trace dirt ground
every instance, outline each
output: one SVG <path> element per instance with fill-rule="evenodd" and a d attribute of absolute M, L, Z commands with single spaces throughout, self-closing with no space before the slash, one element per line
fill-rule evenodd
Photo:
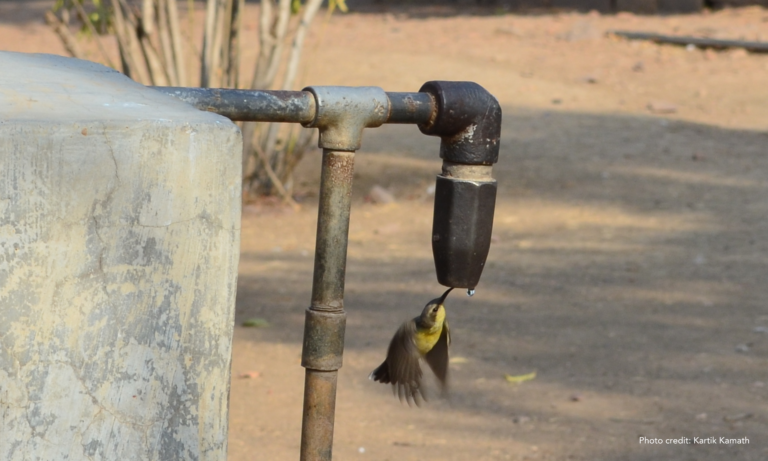
<path fill-rule="evenodd" d="M 344 367 L 340 370 L 334 453 L 337 460 L 766 460 L 768 451 L 768 55 L 694 50 L 607 38 L 605 31 L 618 29 L 768 41 L 768 9 L 748 8 L 685 16 L 649 17 L 545 12 L 523 15 L 498 10 L 457 13 L 447 8 L 367 7 L 317 23 L 310 34 L 303 84 L 376 85 L 390 91 L 414 91 L 430 79 L 477 81 L 497 96 L 505 111 L 500 160 L 494 171 L 500 188 L 491 255 L 475 297 L 454 292 L 447 302 L 453 337 L 450 399 L 433 401 L 421 409 L 401 405 L 387 387 L 367 380 L 368 373 L 381 362 L 394 329 L 444 289 L 435 280 L 430 247 L 432 200 L 427 191 L 440 167 L 437 139 L 426 138 L 413 126 L 389 126 L 367 131 L 357 159 L 345 302 L 348 318 Z M 303 206 L 298 212 L 257 202 L 244 208 L 237 319 L 265 318 L 269 328 L 235 328 L 229 450 L 231 460 L 296 460 L 300 439 L 303 369 L 299 366 L 304 309 L 309 305 L 320 155 L 313 150 L 299 168 L 297 191 Z M 64 53 L 57 40 L 39 20 L 47 2 L 0 2 L 0 47 L 7 50 Z M 374 183 L 392 190 L 398 202 L 384 206 L 363 200 Z M 715 437 L 716 443 L 673 445 L 666 439 Z M 245 30 L 256 36 L 256 5 L 249 3 Z M 536 371 L 536 379 L 517 385 L 503 378 Z M 748 445 L 720 444 L 720 437 L 750 440 Z M 662 438 L 662 445 L 639 444 L 639 437 Z M 257 378 L 236 378 L 257 371 Z"/>

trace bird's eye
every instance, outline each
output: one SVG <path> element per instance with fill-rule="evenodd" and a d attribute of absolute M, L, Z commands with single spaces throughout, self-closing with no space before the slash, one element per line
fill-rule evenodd
<path fill-rule="evenodd" d="M 439 305 L 437 306 L 435 306 L 432 311 L 432 312 L 437 313 L 439 309 Z"/>

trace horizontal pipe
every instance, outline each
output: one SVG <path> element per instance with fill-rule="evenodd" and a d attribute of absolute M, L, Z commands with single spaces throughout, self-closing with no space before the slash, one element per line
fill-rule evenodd
<path fill-rule="evenodd" d="M 172 87 L 152 87 L 152 88 L 189 104 L 200 110 L 217 113 L 234 121 L 308 123 L 315 119 L 315 103 L 313 95 L 309 92 L 295 91 L 239 90 L 231 89 L 192 88 Z"/>
<path fill-rule="evenodd" d="M 435 102 L 431 95 L 427 93 L 411 93 L 389 92 L 387 94 L 390 104 L 389 116 L 386 123 L 401 124 L 425 124 L 431 121 L 435 108 Z"/>
<path fill-rule="evenodd" d="M 150 87 L 156 90 L 187 103 L 200 110 L 213 112 L 235 121 L 309 123 L 314 120 L 316 112 L 316 103 L 312 93 L 304 91 L 284 91 L 248 90 L 171 87 Z M 401 124 L 426 124 L 432 120 L 435 110 L 435 101 L 429 93 L 389 92 L 387 96 L 390 102 L 389 113 L 386 123 Z"/>

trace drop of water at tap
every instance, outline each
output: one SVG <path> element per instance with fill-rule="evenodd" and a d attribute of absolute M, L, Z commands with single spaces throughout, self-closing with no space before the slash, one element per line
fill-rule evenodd
<path fill-rule="evenodd" d="M 474 296 L 475 292 L 475 290 L 473 289 L 468 289 L 467 291 L 467 295 L 470 297 Z"/>

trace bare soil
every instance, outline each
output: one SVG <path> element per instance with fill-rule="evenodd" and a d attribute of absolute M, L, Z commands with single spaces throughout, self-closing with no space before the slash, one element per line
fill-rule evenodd
<path fill-rule="evenodd" d="M 493 172 L 500 183 L 491 256 L 475 297 L 453 293 L 447 304 L 453 334 L 452 395 L 419 409 L 400 404 L 387 387 L 367 380 L 367 375 L 382 360 L 393 331 L 444 289 L 436 283 L 430 249 L 432 200 L 427 190 L 439 169 L 438 140 L 422 136 L 414 126 L 389 126 L 367 131 L 357 159 L 345 302 L 348 318 L 344 367 L 340 370 L 334 453 L 337 460 L 410 460 L 768 460 L 768 55 L 707 51 L 619 40 L 604 34 L 617 29 L 768 41 L 768 10 L 750 7 L 696 15 L 653 17 L 542 12 L 524 15 L 484 9 L 461 14 L 447 8 L 370 7 L 316 22 L 309 39 L 303 84 L 376 85 L 391 91 L 415 91 L 428 79 L 477 81 L 497 96 L 504 109 L 501 157 Z M 304 309 L 309 304 L 320 153 L 312 151 L 300 167 L 296 187 L 303 206 L 298 212 L 263 202 L 244 206 L 237 323 L 256 316 L 268 320 L 269 328 L 235 328 L 230 426 L 230 459 L 296 460 L 300 439 L 303 369 L 299 366 Z M 47 2 L 0 2 L 0 46 L 6 50 L 63 53 L 61 46 L 39 19 Z M 717 444 L 640 444 L 639 438 L 713 437 Z M 398 202 L 386 205 L 367 203 L 364 196 L 376 184 L 391 189 Z M 256 35 L 256 5 L 250 3 L 245 32 Z M 536 379 L 517 385 L 503 379 L 536 371 Z M 748 438 L 749 445 L 720 444 L 720 438 Z M 256 49 L 244 51 L 251 63 Z M 237 378 L 255 371 L 258 377 Z"/>

